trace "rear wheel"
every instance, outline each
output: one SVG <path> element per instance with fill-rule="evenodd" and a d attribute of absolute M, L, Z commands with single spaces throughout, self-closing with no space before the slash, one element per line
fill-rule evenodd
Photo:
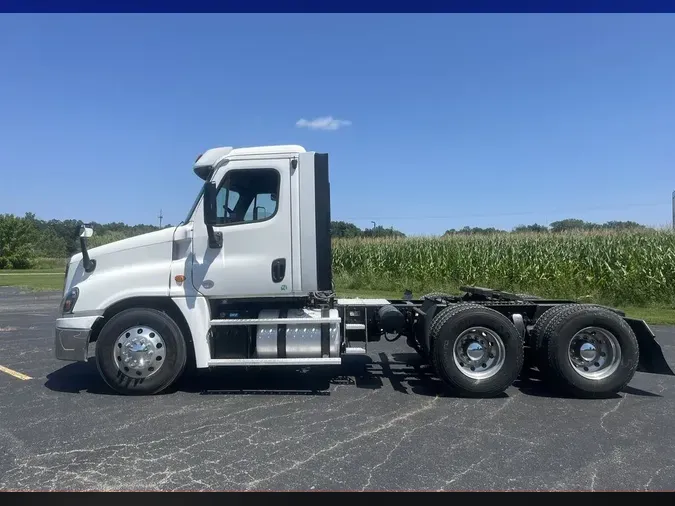
<path fill-rule="evenodd" d="M 593 308 L 602 308 L 601 306 L 593 305 L 582 305 L 575 302 L 570 304 L 558 305 L 551 308 L 544 312 L 540 318 L 536 322 L 531 332 L 529 341 L 531 358 L 530 366 L 536 366 L 540 372 L 545 373 L 548 367 L 548 356 L 547 343 L 544 337 L 548 327 L 556 318 L 560 314 L 567 311 L 571 308 L 575 308 L 584 307 L 588 309 Z"/>
<path fill-rule="evenodd" d="M 185 368 L 187 356 L 185 340 L 177 324 L 165 313 L 154 309 L 144 308 L 133 308 L 122 311 L 110 319 L 103 327 L 96 343 L 96 361 L 99 372 L 107 384 L 117 392 L 128 395 L 156 394 L 166 389 L 178 378 Z"/>
<path fill-rule="evenodd" d="M 470 304 L 459 304 L 445 309 L 435 317 L 430 330 L 433 345 L 431 355 L 435 371 L 454 394 L 467 397 L 490 397 L 500 394 L 516 380 L 521 371 L 523 363 L 523 341 L 518 331 L 510 320 L 496 311 L 482 306 Z"/>
<path fill-rule="evenodd" d="M 538 367 L 542 372 L 546 365 L 546 351 L 543 347 L 543 337 L 544 331 L 548 325 L 560 311 L 576 305 L 560 305 L 554 306 L 544 312 L 537 320 L 532 330 L 530 331 L 529 348 L 526 359 L 526 367 Z"/>
<path fill-rule="evenodd" d="M 442 292 L 432 292 L 426 294 L 421 297 L 422 300 L 432 300 L 444 303 L 448 301 L 453 299 L 455 296 Z M 407 339 L 408 346 L 415 350 L 425 361 L 429 360 L 428 356 L 423 347 L 419 342 L 415 336 L 409 336 Z M 433 363 L 430 361 L 429 365 L 433 368 Z"/>
<path fill-rule="evenodd" d="M 637 368 L 639 357 L 639 349 L 637 339 L 631 328 L 622 317 L 605 308 L 595 306 L 577 305 L 558 312 L 546 327 L 543 333 L 543 350 L 546 354 L 545 376 L 554 387 L 577 397 L 604 397 L 612 395 L 623 389 L 632 379 Z"/>

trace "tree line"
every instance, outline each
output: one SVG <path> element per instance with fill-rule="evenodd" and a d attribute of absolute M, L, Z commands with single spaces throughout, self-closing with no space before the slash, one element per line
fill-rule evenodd
<path fill-rule="evenodd" d="M 518 225 L 509 231 L 492 227 L 486 228 L 466 226 L 460 229 L 447 229 L 442 236 L 463 235 L 483 235 L 517 233 L 527 232 L 532 233 L 559 233 L 573 231 L 584 231 L 603 230 L 614 231 L 646 229 L 644 225 L 631 221 L 610 221 L 600 224 L 572 218 L 553 222 L 547 226 L 538 224 L 524 225 Z M 348 238 L 361 237 L 406 237 L 403 233 L 393 228 L 387 228 L 380 226 L 374 226 L 373 228 L 361 229 L 352 223 L 341 221 L 333 221 L 331 225 L 331 236 Z"/>
<path fill-rule="evenodd" d="M 45 220 L 39 219 L 32 213 L 27 213 L 22 217 L 9 214 L 0 214 L 0 269 L 24 269 L 33 267 L 36 260 L 41 258 L 58 259 L 68 258 L 79 251 L 79 229 L 81 221 L 72 219 L 62 220 Z M 87 241 L 92 247 L 160 229 L 152 225 L 129 225 L 119 222 L 102 224 L 94 222 L 92 226 L 96 235 Z"/>
<path fill-rule="evenodd" d="M 595 231 L 599 230 L 612 231 L 638 230 L 649 228 L 633 221 L 610 221 L 600 224 L 577 219 L 563 219 L 565 220 L 555 221 L 548 225 L 533 224 L 529 225 L 519 225 L 515 227 L 510 231 L 494 228 L 466 227 L 459 229 L 449 229 L 443 234 L 444 236 L 459 235 L 482 235 L 516 233 L 560 233 L 574 231 Z"/>
<path fill-rule="evenodd" d="M 35 266 L 38 259 L 65 259 L 79 251 L 79 220 L 40 220 L 32 213 L 26 213 L 23 217 L 7 214 L 0 214 L 0 269 L 27 269 Z M 624 230 L 646 228 L 642 225 L 629 221 L 612 221 L 601 224 L 597 224 L 576 219 L 567 219 L 551 223 L 547 226 L 537 224 L 516 226 L 512 231 L 508 231 L 492 228 L 465 227 L 461 229 L 448 229 L 443 236 L 525 232 L 540 233 L 556 233 L 574 230 Z M 88 242 L 92 247 L 161 229 L 153 225 L 129 225 L 119 222 L 101 224 L 95 222 L 91 224 L 94 230 L 94 235 Z M 331 221 L 331 236 L 335 238 L 350 238 L 405 237 L 405 234 L 391 227 L 375 226 L 363 229 L 352 223 L 341 221 Z M 170 223 L 161 228 L 172 227 Z"/>

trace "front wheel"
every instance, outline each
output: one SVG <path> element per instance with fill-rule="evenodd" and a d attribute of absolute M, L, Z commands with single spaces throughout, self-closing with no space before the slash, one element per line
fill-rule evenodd
<path fill-rule="evenodd" d="M 431 353 L 435 371 L 448 386 L 452 392 L 464 397 L 490 397 L 502 393 L 516 380 L 522 369 L 524 357 L 524 344 L 518 331 L 510 320 L 496 311 L 482 306 L 470 304 L 460 304 L 446 308 L 435 317 L 430 329 L 433 346 Z"/>
<path fill-rule="evenodd" d="M 178 378 L 185 368 L 187 357 L 185 341 L 178 325 L 165 313 L 154 309 L 144 308 L 133 308 L 122 311 L 110 319 L 103 327 L 96 343 L 96 361 L 99 372 L 106 383 L 117 392 L 127 395 L 147 395 L 159 393 L 169 387 Z"/>

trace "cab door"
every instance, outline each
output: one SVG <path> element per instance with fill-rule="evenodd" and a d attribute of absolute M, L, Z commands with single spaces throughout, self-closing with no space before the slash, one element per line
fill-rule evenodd
<path fill-rule="evenodd" d="M 203 218 L 203 201 L 195 214 L 193 234 L 192 281 L 194 288 L 205 296 L 215 298 L 231 298 L 276 296 L 293 293 L 291 252 L 292 236 L 291 218 L 290 159 L 231 160 L 217 170 L 213 180 L 217 185 L 216 204 L 217 223 L 212 227 L 215 234 L 222 234 L 222 244 L 219 248 L 209 244 L 209 234 Z"/>

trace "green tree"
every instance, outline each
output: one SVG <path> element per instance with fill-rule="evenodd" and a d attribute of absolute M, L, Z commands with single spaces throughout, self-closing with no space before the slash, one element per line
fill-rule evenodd
<path fill-rule="evenodd" d="M 66 240 L 57 233 L 55 229 L 51 227 L 44 228 L 46 229 L 36 231 L 36 239 L 34 247 L 35 255 L 40 258 L 65 258 L 67 255 L 67 247 Z"/>
<path fill-rule="evenodd" d="M 119 230 L 111 230 L 98 234 L 96 234 L 87 241 L 88 248 L 92 248 L 131 237 L 139 234 L 131 234 L 127 231 L 122 230 L 118 229 Z"/>
<path fill-rule="evenodd" d="M 492 227 L 486 228 L 466 226 L 459 230 L 453 229 L 449 229 L 443 234 L 444 236 L 463 235 L 489 235 L 503 233 L 507 233 L 503 230 Z"/>
<path fill-rule="evenodd" d="M 645 226 L 632 221 L 610 221 L 603 224 L 602 227 L 603 228 L 611 230 L 628 230 L 645 229 Z"/>
<path fill-rule="evenodd" d="M 365 237 L 405 237 L 405 234 L 399 231 L 394 229 L 393 227 L 387 228 L 378 225 L 372 228 L 364 230 L 362 235 Z"/>
<path fill-rule="evenodd" d="M 34 247 L 36 236 L 36 231 L 33 222 L 29 219 L 23 219 L 12 214 L 4 214 L 0 216 L 0 269 L 24 269 L 32 267 L 34 256 Z"/>
<path fill-rule="evenodd" d="M 348 238 L 361 236 L 363 232 L 360 228 L 353 224 L 348 222 L 340 221 L 332 221 L 330 227 L 330 233 L 331 237 Z"/>
<path fill-rule="evenodd" d="M 549 232 L 548 227 L 544 225 L 535 224 L 529 225 L 521 225 L 514 227 L 513 232 L 517 233 L 522 232 L 541 233 L 545 233 Z"/>
<path fill-rule="evenodd" d="M 577 230 L 586 230 L 590 228 L 594 228 L 594 224 L 588 223 L 582 220 L 578 219 L 566 219 L 558 221 L 552 222 L 550 225 L 551 231 L 555 233 L 562 232 Z"/>

